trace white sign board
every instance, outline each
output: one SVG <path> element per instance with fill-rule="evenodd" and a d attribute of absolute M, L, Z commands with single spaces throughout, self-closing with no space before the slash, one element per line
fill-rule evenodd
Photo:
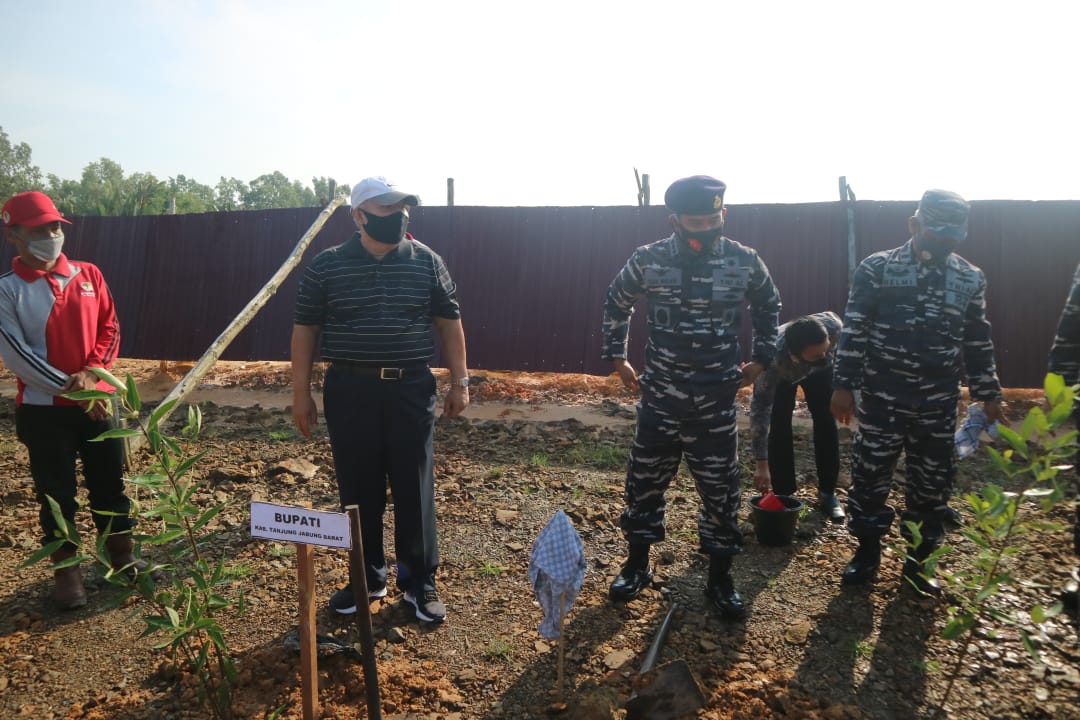
<path fill-rule="evenodd" d="M 251 533 L 253 537 L 312 545 L 350 549 L 351 545 L 351 538 L 348 514 L 343 513 L 319 511 L 298 507 L 278 505 L 262 502 L 252 501 L 251 506 Z"/>

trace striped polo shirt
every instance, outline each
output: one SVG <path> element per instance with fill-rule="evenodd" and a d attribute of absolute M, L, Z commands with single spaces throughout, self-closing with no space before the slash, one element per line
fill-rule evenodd
<path fill-rule="evenodd" d="M 360 363 L 365 365 L 403 367 L 428 364 L 434 356 L 433 318 L 458 319 L 460 315 L 455 286 L 440 256 L 410 235 L 380 261 L 363 248 L 358 231 L 346 242 L 319 253 L 306 268 L 299 287 L 294 322 L 298 325 L 321 326 L 321 353 L 324 360 Z"/>
<path fill-rule="evenodd" d="M 0 354 L 5 364 L 18 378 L 17 404 L 40 405 L 75 405 L 72 401 L 59 397 L 58 393 L 71 375 L 89 367 L 111 367 L 119 349 L 120 335 L 113 299 L 99 269 L 91 263 L 69 260 L 62 253 L 51 271 L 32 269 L 17 257 L 13 260 L 12 270 L 0 276 Z M 99 381 L 98 389 L 110 391 L 111 386 Z"/>

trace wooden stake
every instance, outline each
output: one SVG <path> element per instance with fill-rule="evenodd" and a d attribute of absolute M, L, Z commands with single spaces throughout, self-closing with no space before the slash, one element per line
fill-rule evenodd
<path fill-rule="evenodd" d="M 839 187 L 841 202 L 846 214 L 847 230 L 847 244 L 849 283 L 852 281 L 857 264 L 854 207 L 855 195 L 846 181 L 846 176 L 839 176 Z"/>
<path fill-rule="evenodd" d="M 301 657 L 301 671 L 303 720 L 316 720 L 319 716 L 316 625 L 314 568 L 314 546 L 304 544 L 295 544 L 299 593 L 299 634 Z"/>
<path fill-rule="evenodd" d="M 559 600 L 559 625 L 558 654 L 557 683 L 557 697 L 564 700 L 564 677 L 565 655 L 565 637 L 563 629 L 565 609 L 565 593 L 560 593 Z"/>

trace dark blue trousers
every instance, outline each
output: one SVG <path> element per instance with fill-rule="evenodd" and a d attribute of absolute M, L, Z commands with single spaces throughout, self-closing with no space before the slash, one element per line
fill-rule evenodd
<path fill-rule="evenodd" d="M 377 587 L 386 583 L 387 565 L 382 534 L 388 483 L 392 495 L 395 526 L 395 543 L 399 589 L 416 593 L 434 585 L 434 575 L 439 563 L 434 496 L 433 436 L 437 385 L 429 370 L 397 380 L 382 380 L 374 376 L 357 376 L 331 365 L 324 380 L 324 415 L 329 431 L 341 506 L 358 505 L 362 522 L 361 532 L 369 587 Z"/>

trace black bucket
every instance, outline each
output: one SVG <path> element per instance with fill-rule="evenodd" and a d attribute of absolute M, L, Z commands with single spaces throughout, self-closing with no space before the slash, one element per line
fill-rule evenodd
<path fill-rule="evenodd" d="M 752 512 L 752 517 L 758 542 L 763 545 L 776 546 L 784 546 L 790 544 L 794 537 L 799 516 L 805 505 L 802 501 L 794 497 L 783 495 L 776 496 L 785 506 L 784 510 L 767 510 L 759 506 L 762 496 L 752 497 L 749 502 Z"/>

